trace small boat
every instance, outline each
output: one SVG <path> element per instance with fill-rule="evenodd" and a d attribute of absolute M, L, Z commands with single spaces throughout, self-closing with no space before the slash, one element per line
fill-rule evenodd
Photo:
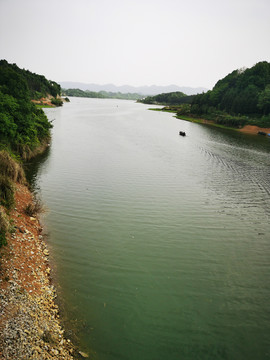
<path fill-rule="evenodd" d="M 181 132 L 180 130 L 179 135 L 184 136 L 186 136 L 186 133 L 182 131 Z"/>
<path fill-rule="evenodd" d="M 260 131 L 259 130 L 258 135 L 261 135 L 266 136 L 268 134 L 264 133 L 266 132 Z"/>

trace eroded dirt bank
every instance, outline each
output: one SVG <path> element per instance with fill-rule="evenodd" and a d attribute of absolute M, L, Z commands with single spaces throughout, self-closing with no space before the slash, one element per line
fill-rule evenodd
<path fill-rule="evenodd" d="M 50 281 L 50 270 L 48 259 L 49 254 L 42 234 L 42 230 L 38 218 L 26 215 L 23 209 L 33 200 L 32 195 L 26 186 L 17 183 L 15 192 L 16 207 L 10 211 L 14 231 L 8 237 L 8 245 L 1 248 L 0 271 L 1 271 L 0 288 L 0 359 L 10 359 L 14 360 L 25 359 L 29 360 L 56 359 L 74 360 L 75 349 L 70 340 L 64 337 L 64 330 L 60 327 L 58 308 L 54 301 L 56 294 L 53 286 Z"/>
<path fill-rule="evenodd" d="M 259 130 L 261 132 L 265 132 L 266 134 L 270 133 L 270 128 L 261 128 L 257 126 L 250 125 L 246 125 L 241 129 L 238 130 L 241 132 L 251 134 L 258 134 Z"/>

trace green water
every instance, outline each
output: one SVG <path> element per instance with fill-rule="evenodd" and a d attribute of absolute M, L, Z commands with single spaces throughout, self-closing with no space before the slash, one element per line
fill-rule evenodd
<path fill-rule="evenodd" d="M 70 328 L 79 340 L 80 348 L 96 360 L 233 359 L 270 359 L 270 221 L 270 139 L 257 136 L 250 136 L 175 119 L 172 114 L 148 111 L 147 106 L 128 101 L 72 98 L 70 103 L 59 109 L 46 109 L 49 119 L 54 119 L 53 140 L 49 152 L 32 167 L 32 180 L 48 210 L 45 219 L 53 259 L 57 265 L 57 280 Z M 180 129 L 188 134 L 185 138 L 178 135 Z"/>

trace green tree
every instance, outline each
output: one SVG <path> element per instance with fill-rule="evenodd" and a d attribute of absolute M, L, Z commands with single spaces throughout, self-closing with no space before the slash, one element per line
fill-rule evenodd
<path fill-rule="evenodd" d="M 260 93 L 258 97 L 258 101 L 257 105 L 258 107 L 263 113 L 265 115 L 270 113 L 270 84 L 268 84 L 265 88 L 265 90 Z"/>

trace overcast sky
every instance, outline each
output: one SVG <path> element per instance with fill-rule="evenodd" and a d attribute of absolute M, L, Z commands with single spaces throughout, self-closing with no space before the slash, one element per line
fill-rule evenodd
<path fill-rule="evenodd" d="M 56 81 L 75 81 L 100 84 L 111 83 L 118 85 L 167 85 L 172 84 L 195 87 L 202 86 L 211 89 L 217 81 L 235 69 L 252 66 L 259 61 L 270 61 L 270 0 L 113 0 L 0 0 L 0 58 L 36 73 L 45 75 L 48 79 Z"/>

